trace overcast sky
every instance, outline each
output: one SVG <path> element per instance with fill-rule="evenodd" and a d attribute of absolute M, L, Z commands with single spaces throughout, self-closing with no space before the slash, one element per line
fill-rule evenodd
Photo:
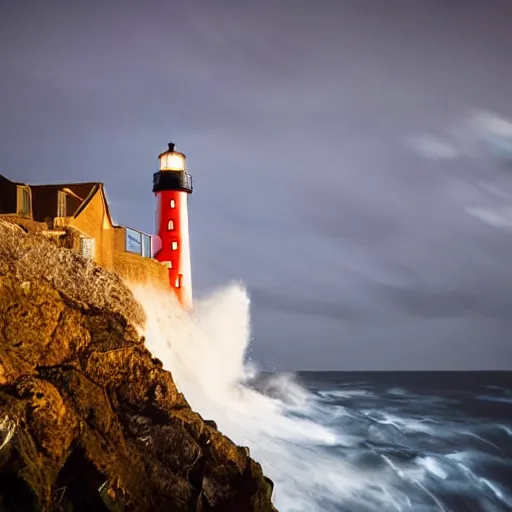
<path fill-rule="evenodd" d="M 189 203 L 195 293 L 241 278 L 253 296 L 254 357 L 266 367 L 284 369 L 512 369 L 512 124 L 512 2 L 508 0 L 393 0 L 171 1 L 93 0 L 85 2 L 3 0 L 0 10 L 0 172 L 13 179 L 33 183 L 103 180 L 116 222 L 152 232 L 154 213 L 152 182 L 157 156 L 172 139 L 186 155 L 197 187 Z"/>

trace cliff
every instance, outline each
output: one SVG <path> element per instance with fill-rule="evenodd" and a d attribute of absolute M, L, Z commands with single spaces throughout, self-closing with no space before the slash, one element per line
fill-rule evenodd
<path fill-rule="evenodd" d="M 191 410 L 185 398 L 177 389 L 172 377 L 148 351 L 140 334 L 145 320 L 144 313 L 120 278 L 70 250 L 59 248 L 26 223 L 23 227 L 0 220 L 0 511 L 187 511 L 274 511 L 270 496 L 273 485 L 263 475 L 260 465 L 250 458 L 247 448 L 238 447 L 218 431 L 215 425 Z"/>

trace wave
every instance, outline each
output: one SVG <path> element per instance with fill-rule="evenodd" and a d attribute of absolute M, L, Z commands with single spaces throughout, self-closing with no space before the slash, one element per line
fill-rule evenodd
<path fill-rule="evenodd" d="M 511 495 L 499 478 L 485 473 L 486 462 L 500 454 L 478 432 L 479 439 L 465 435 L 460 436 L 485 445 L 495 454 L 484 454 L 477 448 L 478 460 L 462 447 L 457 458 L 452 455 L 457 451 L 452 445 L 458 430 L 470 431 L 471 425 L 463 428 L 456 421 L 426 418 L 426 405 L 437 401 L 419 401 L 420 413 L 414 414 L 392 405 L 385 410 L 383 398 L 365 389 L 321 389 L 308 393 L 294 374 L 269 375 L 259 372 L 257 366 L 247 361 L 251 337 L 250 320 L 250 301 L 246 290 L 241 283 L 233 283 L 197 301 L 193 312 L 185 312 L 178 304 L 172 292 L 164 292 L 141 286 L 133 286 L 132 291 L 148 315 L 145 333 L 147 348 L 171 371 L 178 386 L 194 409 L 207 419 L 213 419 L 221 431 L 238 444 L 248 446 L 253 457 L 262 464 L 264 471 L 275 483 L 274 501 L 280 512 L 325 511 L 403 511 L 470 510 L 473 502 L 478 504 L 478 510 L 508 510 Z M 384 394 L 392 401 L 407 396 L 407 390 L 395 388 Z M 494 429 L 509 439 L 509 424 L 499 424 Z M 404 404 L 413 401 L 410 395 Z"/>

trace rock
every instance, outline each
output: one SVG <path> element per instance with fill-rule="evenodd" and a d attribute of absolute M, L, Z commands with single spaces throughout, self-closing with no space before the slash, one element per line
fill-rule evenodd
<path fill-rule="evenodd" d="M 5 416 L 4 420 L 0 420 L 0 471 L 3 466 L 9 459 L 12 449 L 14 432 L 15 434 L 16 425 L 14 421 L 10 420 L 8 416 Z"/>
<path fill-rule="evenodd" d="M 248 449 L 239 447 L 219 432 L 214 421 L 205 421 L 192 410 L 159 360 L 152 357 L 140 336 L 145 320 L 142 309 L 118 277 L 69 250 L 57 247 L 37 230 L 13 228 L 11 224 L 0 220 L 0 511 L 198 511 L 275 511 L 271 501 L 273 484 L 264 476 L 260 465 L 251 459 Z"/>
<path fill-rule="evenodd" d="M 210 426 L 215 429 L 217 429 L 217 425 L 215 421 L 211 420 L 204 420 L 206 425 Z"/>

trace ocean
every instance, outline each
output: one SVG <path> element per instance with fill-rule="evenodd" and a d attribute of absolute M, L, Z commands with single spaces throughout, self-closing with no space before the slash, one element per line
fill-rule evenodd
<path fill-rule="evenodd" d="M 307 372 L 298 374 L 298 380 L 307 391 L 318 412 L 309 417 L 323 426 L 339 433 L 340 443 L 332 448 L 319 447 L 360 471 L 373 473 L 375 477 L 373 484 L 339 501 L 326 495 L 318 501 L 318 510 L 341 511 L 407 510 L 414 511 L 512 511 L 512 372 Z"/>
<path fill-rule="evenodd" d="M 249 447 L 252 454 L 275 484 L 274 503 L 281 512 L 466 511 L 498 512 L 512 510 L 512 373 L 460 372 L 324 372 L 264 373 L 250 362 L 251 331 L 249 294 L 241 284 L 234 283 L 196 301 L 193 313 L 184 312 L 176 303 L 173 295 L 135 286 L 132 291 L 143 306 L 148 318 L 144 333 L 147 347 L 162 361 L 193 408 L 206 419 L 213 419 L 221 431 L 238 444 Z"/>

